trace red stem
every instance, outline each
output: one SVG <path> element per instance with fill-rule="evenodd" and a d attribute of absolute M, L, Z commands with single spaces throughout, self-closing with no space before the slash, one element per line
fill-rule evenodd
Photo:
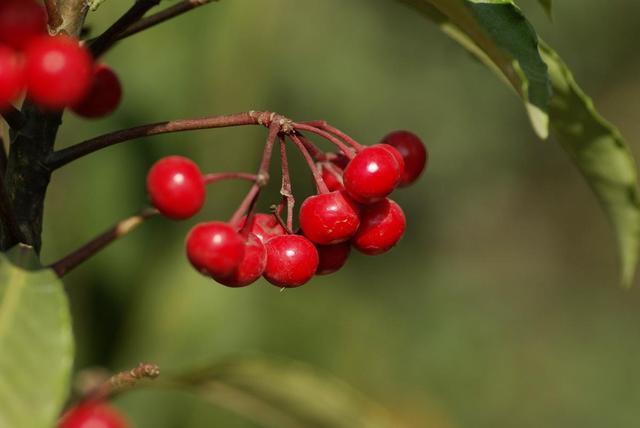
<path fill-rule="evenodd" d="M 294 123 L 293 126 L 295 130 L 302 131 L 307 131 L 320 136 L 324 138 L 329 141 L 335 145 L 351 160 L 354 156 L 353 150 L 351 149 L 340 140 L 333 135 L 327 132 L 312 126 L 302 123 Z"/>
<path fill-rule="evenodd" d="M 315 164 L 313 159 L 302 142 L 296 134 L 292 134 L 288 136 L 294 143 L 302 154 L 305 159 L 312 174 L 319 194 L 330 193 L 323 179 L 321 174 L 318 170 Z"/>
<path fill-rule="evenodd" d="M 204 175 L 203 178 L 205 185 L 212 184 L 222 180 L 239 179 L 255 182 L 258 178 L 258 176 L 254 174 L 239 172 L 224 172 L 222 173 L 212 173 Z"/>
<path fill-rule="evenodd" d="M 281 195 L 285 198 L 287 205 L 287 212 L 286 229 L 291 230 L 293 229 L 293 212 L 295 204 L 295 199 L 292 190 L 288 161 L 287 157 L 285 139 L 280 136 L 280 148 L 281 162 L 282 178 Z"/>
<path fill-rule="evenodd" d="M 336 128 L 330 125 L 325 121 L 312 121 L 303 123 L 310 125 L 328 132 L 333 134 L 345 141 L 358 151 L 363 149 L 365 147 L 359 143 L 354 139 L 347 134 Z"/>

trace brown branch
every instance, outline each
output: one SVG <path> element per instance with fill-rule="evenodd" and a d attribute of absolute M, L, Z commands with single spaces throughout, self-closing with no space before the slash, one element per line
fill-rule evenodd
<path fill-rule="evenodd" d="M 0 114 L 6 122 L 12 129 L 17 131 L 24 127 L 26 123 L 26 119 L 22 112 L 11 105 L 7 106 Z"/>
<path fill-rule="evenodd" d="M 5 186 L 4 173 L 0 175 L 0 220 L 3 226 L 3 230 L 6 231 L 9 242 L 16 243 L 22 243 L 26 242 L 25 236 L 20 229 L 8 194 Z M 4 153 L 4 146 L 2 150 Z"/>
<path fill-rule="evenodd" d="M 88 47 L 94 58 L 98 58 L 103 54 L 118 41 L 118 36 L 136 22 L 138 22 L 149 10 L 159 4 L 161 0 L 136 0 L 134 4 L 114 23 L 103 33 L 88 44 Z"/>
<path fill-rule="evenodd" d="M 118 41 L 136 34 L 154 26 L 176 17 L 196 8 L 217 0 L 184 0 L 159 12 L 141 19 L 127 28 L 116 37 Z"/>
<path fill-rule="evenodd" d="M 286 127 L 288 123 L 285 118 L 270 112 L 255 112 L 238 113 L 230 115 L 209 117 L 197 119 L 190 119 L 170 121 L 149 124 L 121 130 L 99 136 L 52 153 L 47 160 L 46 165 L 52 170 L 57 169 L 72 161 L 104 148 L 127 141 L 139 138 L 162 134 L 186 131 L 246 125 L 259 125 L 268 126 L 277 119 L 281 130 L 286 133 L 290 128 Z"/>
<path fill-rule="evenodd" d="M 48 26 L 50 30 L 55 30 L 62 24 L 63 20 L 58 7 L 57 0 L 44 0 L 44 4 L 47 12 L 48 20 Z"/>
<path fill-rule="evenodd" d="M 136 367 L 129 370 L 120 372 L 112 376 L 87 394 L 86 400 L 93 400 L 102 401 L 112 397 L 117 394 L 133 388 L 142 381 L 148 379 L 154 379 L 160 375 L 160 370 L 158 365 L 150 363 L 141 363 Z"/>
<path fill-rule="evenodd" d="M 49 266 L 61 278 L 76 267 L 103 249 L 108 245 L 117 239 L 131 232 L 147 219 L 159 214 L 157 210 L 153 208 L 145 208 L 135 215 L 121 221 L 106 231 L 71 253 Z"/>
<path fill-rule="evenodd" d="M 286 230 L 292 230 L 293 226 L 293 213 L 295 205 L 295 199 L 292 190 L 291 180 L 290 176 L 288 160 L 287 156 L 285 139 L 281 135 L 280 140 L 281 170 L 282 180 L 280 194 L 286 199 L 287 211 Z"/>

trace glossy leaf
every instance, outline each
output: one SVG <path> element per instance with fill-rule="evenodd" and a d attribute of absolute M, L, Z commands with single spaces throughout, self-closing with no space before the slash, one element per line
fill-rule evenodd
<path fill-rule="evenodd" d="M 69 381 L 73 358 L 73 344 L 69 311 L 66 296 L 61 283 L 51 270 L 41 268 L 31 247 L 18 246 L 6 254 L 0 254 L 0 427 L 41 428 L 50 428 L 54 425 L 68 393 Z"/>
<path fill-rule="evenodd" d="M 320 373 L 303 363 L 257 357 L 232 359 L 178 380 L 178 385 L 192 391 L 205 400 L 228 409 L 257 422 L 262 426 L 282 428 L 360 428 L 402 428 L 402 423 L 394 419 L 381 407 L 369 401 L 342 381 Z"/>

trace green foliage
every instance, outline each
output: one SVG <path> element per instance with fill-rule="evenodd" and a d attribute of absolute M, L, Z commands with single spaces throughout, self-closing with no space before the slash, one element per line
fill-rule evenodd
<path fill-rule="evenodd" d="M 401 0 L 419 10 L 422 14 L 435 21 L 445 32 L 508 82 L 524 100 L 534 129 L 540 138 L 547 139 L 550 124 L 555 131 L 559 142 L 581 172 L 596 195 L 614 229 L 618 244 L 621 268 L 621 283 L 627 287 L 631 284 L 638 261 L 640 241 L 640 209 L 636 165 L 628 146 L 617 130 L 597 113 L 591 101 L 577 85 L 565 63 L 548 46 L 539 46 L 538 37 L 533 28 L 512 0 Z"/>
<path fill-rule="evenodd" d="M 68 304 L 62 285 L 51 270 L 42 269 L 30 247 L 19 246 L 0 256 L 0 427 L 49 428 L 53 426 L 68 393 L 68 381 L 73 359 L 73 344 Z"/>
<path fill-rule="evenodd" d="M 177 380 L 177 385 L 191 390 L 203 399 L 236 412 L 265 426 L 279 428 L 319 428 L 323 427 L 348 428 L 401 428 L 398 420 L 392 420 L 386 410 L 369 401 L 342 381 L 321 373 L 304 364 L 290 361 L 257 357 L 244 357 L 231 359 Z"/>

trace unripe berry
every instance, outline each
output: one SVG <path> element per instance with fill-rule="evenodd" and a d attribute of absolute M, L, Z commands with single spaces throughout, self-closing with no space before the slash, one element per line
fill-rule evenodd
<path fill-rule="evenodd" d="M 257 213 L 252 216 L 250 228 L 250 232 L 255 235 L 264 243 L 274 236 L 284 235 L 286 232 L 284 228 L 273 214 Z M 240 222 L 239 227 L 243 228 L 246 221 L 246 215 Z"/>
<path fill-rule="evenodd" d="M 75 39 L 65 36 L 57 36 L 55 37 L 39 37 L 29 44 L 25 54 L 26 60 L 26 76 L 29 96 L 42 107 L 54 110 L 60 110 L 66 107 L 80 102 L 90 88 L 92 73 L 92 60 L 86 49 L 80 46 Z"/>
<path fill-rule="evenodd" d="M 20 94 L 24 88 L 25 81 L 24 76 L 23 64 L 17 53 L 6 47 L 0 45 L 0 111 L 6 109 Z"/>
<path fill-rule="evenodd" d="M 226 277 L 233 274 L 243 260 L 245 249 L 245 240 L 229 224 L 215 221 L 211 222 L 198 224 L 191 229 L 186 239 L 186 248 L 187 256 L 192 265 L 202 274 L 217 278 Z"/>
<path fill-rule="evenodd" d="M 237 267 L 230 275 L 222 277 L 213 277 L 216 281 L 226 286 L 233 287 L 243 287 L 251 284 L 261 277 L 264 271 L 266 264 L 266 250 L 264 245 L 260 239 L 251 232 L 247 237 L 244 251 L 244 255 L 240 263 Z"/>
<path fill-rule="evenodd" d="M 299 219 L 301 228 L 305 236 L 315 243 L 325 245 L 340 243 L 350 239 L 356 232 L 360 223 L 358 212 L 360 208 L 344 191 L 335 191 L 330 193 L 314 195 L 307 198 L 300 207 Z"/>
<path fill-rule="evenodd" d="M 337 271 L 343 267 L 347 260 L 351 250 L 351 242 L 344 242 L 339 244 L 329 245 L 318 245 L 316 246 L 319 256 L 319 262 L 316 274 L 319 275 L 325 275 L 333 273 Z"/>
<path fill-rule="evenodd" d="M 122 414 L 113 407 L 101 402 L 94 402 L 90 401 L 79 404 L 69 410 L 61 419 L 58 426 L 60 428 L 128 428 L 130 425 Z"/>
<path fill-rule="evenodd" d="M 399 182 L 401 172 L 400 167 L 394 155 L 388 148 L 375 145 L 361 150 L 349 163 L 345 169 L 344 174 L 344 181 L 345 187 L 349 194 L 357 201 L 366 204 L 370 204 L 383 199 L 393 191 Z"/>
<path fill-rule="evenodd" d="M 34 0 L 2 0 L 0 3 L 0 44 L 4 44 L 16 49 L 24 49 L 35 37 L 46 34 L 46 13 L 43 7 Z"/>
<path fill-rule="evenodd" d="M 106 116 L 113 112 L 118 106 L 121 100 L 122 94 L 122 90 L 120 82 L 114 71 L 109 67 L 103 64 L 99 64 L 94 69 L 91 85 L 88 92 L 80 102 L 72 106 L 72 110 L 80 116 L 88 118 L 97 118 Z"/>
<path fill-rule="evenodd" d="M 317 269 L 319 261 L 318 253 L 314 245 L 305 237 L 298 235 L 282 235 L 271 238 L 266 244 L 267 256 L 267 262 L 263 276 L 271 283 L 279 287 L 284 287 L 291 288 L 301 286 L 310 280 L 314 275 Z"/>
<path fill-rule="evenodd" d="M 321 176 L 327 187 L 329 191 L 337 191 L 344 190 L 344 186 L 342 174 L 341 170 L 339 170 L 337 166 L 333 165 L 329 166 L 326 163 L 319 164 L 319 169 Z"/>
<path fill-rule="evenodd" d="M 383 253 L 389 250 L 398 243 L 404 233 L 406 225 L 406 221 L 404 213 L 398 204 L 387 198 L 377 203 L 364 207 L 361 216 L 361 224 L 359 229 L 352 241 L 354 247 L 361 252 L 368 255 L 375 255 Z"/>
<path fill-rule="evenodd" d="M 170 156 L 159 160 L 152 167 L 147 176 L 147 190 L 153 205 L 165 216 L 172 219 L 185 219 L 193 216 L 201 209 L 205 199 L 205 184 L 199 168 L 194 162 L 187 158 L 179 156 Z"/>
<path fill-rule="evenodd" d="M 405 165 L 399 186 L 403 187 L 412 184 L 421 174 L 425 168 L 428 162 L 428 153 L 425 146 L 419 137 L 409 131 L 399 130 L 389 134 L 382 139 L 381 143 L 395 147 L 402 156 L 404 160 Z"/>

